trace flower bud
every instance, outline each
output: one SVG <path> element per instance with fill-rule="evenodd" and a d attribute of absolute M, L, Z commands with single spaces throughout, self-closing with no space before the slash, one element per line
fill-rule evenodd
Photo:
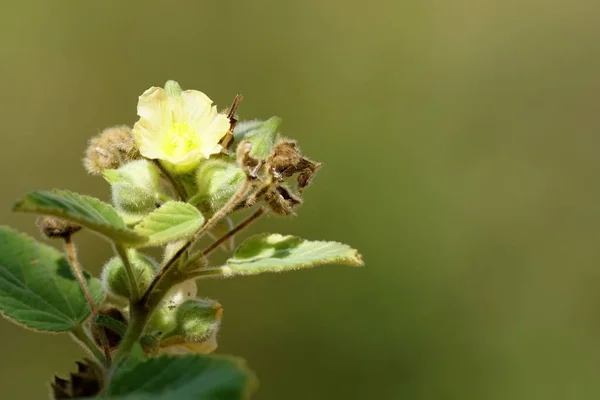
<path fill-rule="evenodd" d="M 202 163 L 196 174 L 196 180 L 198 191 L 192 202 L 197 205 L 205 213 L 209 215 L 215 212 L 219 209 L 236 193 L 240 186 L 246 178 L 245 174 L 242 169 L 235 164 L 221 159 L 209 159 Z"/>
<path fill-rule="evenodd" d="M 131 293 L 127 273 L 123 262 L 120 257 L 114 257 L 105 264 L 102 273 L 102 281 L 106 290 L 115 295 L 129 298 Z M 133 249 L 129 249 L 127 254 L 137 281 L 139 292 L 143 292 L 148 288 L 156 273 L 156 268 L 153 262 L 147 257 Z"/>
<path fill-rule="evenodd" d="M 131 128 L 127 126 L 123 125 L 108 128 L 90 140 L 83 162 L 84 166 L 88 172 L 93 175 L 101 175 L 104 170 L 118 168 L 124 163 L 139 158 L 140 156 L 134 141 Z"/>
<path fill-rule="evenodd" d="M 161 342 L 159 353 L 174 354 L 187 354 L 191 353 L 202 354 L 209 354 L 217 348 L 217 341 L 216 339 L 222 316 L 222 308 L 220 304 L 214 300 L 208 299 L 195 300 L 188 300 L 179 306 L 176 313 L 177 323 L 176 328 L 166 335 Z"/>
<path fill-rule="evenodd" d="M 210 299 L 198 299 L 194 300 L 189 300 L 180 305 L 177 310 L 177 329 L 179 334 L 183 336 L 184 340 L 187 342 L 197 343 L 202 342 L 209 338 L 218 328 L 220 324 L 223 312 L 222 307 L 217 301 Z"/>
<path fill-rule="evenodd" d="M 71 222 L 60 218 L 48 216 L 40 216 L 36 221 L 37 225 L 45 236 L 49 238 L 66 238 L 77 232 L 83 228 L 79 225 Z"/>
<path fill-rule="evenodd" d="M 175 286 L 165 297 L 165 298 L 158 306 L 149 319 L 146 329 L 147 333 L 161 335 L 173 331 L 177 326 L 177 321 L 176 316 L 178 306 L 187 300 L 195 298 L 197 291 L 196 282 L 192 280 L 191 281 L 187 281 Z"/>
<path fill-rule="evenodd" d="M 127 163 L 118 169 L 109 169 L 104 171 L 103 175 L 107 181 L 111 184 L 113 203 L 118 210 L 128 215 L 141 217 L 154 210 L 160 202 L 159 198 L 164 197 L 163 193 L 164 189 L 161 184 L 161 174 L 159 168 L 151 162 L 147 160 L 138 160 Z"/>

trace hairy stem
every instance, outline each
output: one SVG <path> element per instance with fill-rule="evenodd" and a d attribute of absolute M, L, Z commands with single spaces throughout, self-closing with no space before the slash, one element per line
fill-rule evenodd
<path fill-rule="evenodd" d="M 142 335 L 149 318 L 155 309 L 173 285 L 179 282 L 181 273 L 177 269 L 173 267 L 181 256 L 201 237 L 220 220 L 229 214 L 247 193 L 250 187 L 250 183 L 247 179 L 235 195 L 200 228 L 184 245 L 180 250 L 167 261 L 159 273 L 153 280 L 149 287 L 141 298 L 137 295 L 132 296 L 130 307 L 130 322 L 126 333 L 117 351 L 116 360 L 118 361 L 129 354 L 132 348 Z M 127 268 L 129 264 L 125 250 L 117 245 L 117 251 L 123 259 Z M 135 282 L 135 278 L 132 270 L 130 275 L 128 271 L 128 277 Z"/>
<path fill-rule="evenodd" d="M 132 305 L 140 299 L 140 295 L 139 288 L 135 274 L 127 253 L 127 251 L 122 245 L 114 243 L 115 250 L 123 262 L 128 280 L 130 291 L 131 298 L 130 299 Z"/>
<path fill-rule="evenodd" d="M 142 298 L 142 303 L 148 305 L 151 294 L 155 291 L 162 293 L 161 298 L 166 292 L 166 284 L 161 284 L 161 281 L 170 282 L 170 280 L 165 278 L 182 255 L 200 238 L 209 230 L 213 228 L 216 224 L 219 221 L 230 213 L 238 203 L 247 193 L 250 186 L 250 181 L 246 180 L 238 190 L 234 196 L 220 209 L 193 235 L 166 263 L 159 273 L 153 280 L 144 294 Z"/>
<path fill-rule="evenodd" d="M 205 249 L 202 253 L 206 258 L 209 254 L 217 248 L 223 243 L 238 233 L 250 225 L 260 217 L 265 214 L 266 210 L 264 206 L 261 206 L 251 215 L 243 221 L 230 231 L 218 239 Z"/>
<path fill-rule="evenodd" d="M 134 345 L 138 341 L 142 334 L 148 319 L 152 312 L 147 312 L 143 306 L 143 305 L 139 300 L 134 304 L 133 302 L 130 307 L 130 319 L 127 330 L 120 344 L 115 357 L 117 363 L 123 358 L 128 355 Z"/>
<path fill-rule="evenodd" d="M 84 294 L 84 296 L 91 310 L 91 324 L 92 328 L 97 330 L 104 353 L 104 361 L 108 366 L 111 361 L 110 350 L 104 329 L 97 326 L 95 322 L 95 319 L 98 314 L 98 310 L 83 274 L 82 268 L 78 260 L 75 246 L 72 240 L 72 236 L 65 237 L 65 248 L 71 269 L 81 288 Z M 93 347 L 97 349 L 95 345 Z"/>
<path fill-rule="evenodd" d="M 93 340 L 84 329 L 81 325 L 76 325 L 70 333 L 75 339 L 92 353 L 98 360 L 102 365 L 106 365 L 107 360 L 105 355 L 102 353 Z"/>

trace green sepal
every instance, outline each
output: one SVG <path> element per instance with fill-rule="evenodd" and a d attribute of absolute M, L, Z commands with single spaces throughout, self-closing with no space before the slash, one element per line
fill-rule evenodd
<path fill-rule="evenodd" d="M 243 142 L 248 141 L 253 144 L 249 154 L 252 157 L 259 159 L 265 159 L 271 152 L 271 150 L 278 136 L 278 128 L 282 121 L 281 118 L 275 116 L 265 121 L 242 121 L 236 124 L 233 134 L 235 143 L 238 145 Z"/>
<path fill-rule="evenodd" d="M 165 83 L 164 88 L 165 92 L 170 96 L 174 97 L 178 97 L 181 96 L 182 90 L 182 89 L 178 82 L 173 80 L 169 80 Z"/>

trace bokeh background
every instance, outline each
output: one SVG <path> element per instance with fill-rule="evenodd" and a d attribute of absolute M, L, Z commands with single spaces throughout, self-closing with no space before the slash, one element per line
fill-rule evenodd
<path fill-rule="evenodd" d="M 375 0 L 368 2 L 332 0 L 276 1 L 59 1 L 7 0 L 0 2 L 0 121 L 0 221 L 36 235 L 32 216 L 10 214 L 11 202 L 30 189 L 66 188 L 108 199 L 108 186 L 101 179 L 87 176 L 79 163 L 89 137 L 109 125 L 135 123 L 137 95 L 169 78 L 207 93 L 220 105 L 227 106 L 237 92 L 246 95 L 240 114 L 245 118 L 283 117 L 282 133 L 298 139 L 306 153 L 325 164 L 296 219 L 268 218 L 252 228 L 349 243 L 363 252 L 366 268 L 330 267 L 284 274 L 205 282 L 199 291 L 220 300 L 225 309 L 219 352 L 243 356 L 260 377 L 261 387 L 255 399 L 516 399 L 597 399 L 600 395 L 600 255 L 598 249 L 600 191 L 596 177 L 600 167 L 600 8 L 596 1 L 530 0 Z M 66 374 L 83 353 L 64 335 L 38 335 L 1 320 L 1 399 L 44 399 L 53 373 Z M 84 265 L 96 273 L 110 254 L 110 246 L 87 233 L 78 237 Z"/>

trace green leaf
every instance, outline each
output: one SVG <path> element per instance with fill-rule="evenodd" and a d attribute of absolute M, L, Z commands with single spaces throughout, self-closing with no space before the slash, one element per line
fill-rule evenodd
<path fill-rule="evenodd" d="M 252 143 L 252 148 L 249 154 L 251 156 L 260 159 L 264 159 L 269 155 L 278 135 L 278 128 L 282 120 L 278 117 L 272 117 L 266 121 L 246 121 L 240 122 L 235 126 L 233 134 L 235 142 L 239 144 L 244 141 L 248 141 Z"/>
<path fill-rule="evenodd" d="M 228 260 L 225 266 L 214 268 L 207 268 L 201 271 L 203 275 L 233 276 L 240 275 L 252 275 L 267 272 L 279 272 L 304 268 L 308 268 L 326 264 L 343 264 L 353 266 L 363 266 L 363 260 L 358 251 L 342 243 L 322 241 L 309 241 L 295 236 L 275 234 L 261 234 L 246 239 L 236 250 L 233 257 Z"/>
<path fill-rule="evenodd" d="M 72 273 L 68 262 L 61 253 L 49 246 L 39 243 L 32 238 L 6 227 L 0 227 L 0 308 L 3 314 L 15 322 L 36 330 L 56 332 L 72 330 L 74 326 L 85 321 L 89 314 L 90 310 L 83 293 Z M 100 303 L 105 296 L 100 281 L 86 274 L 87 283 L 96 303 Z"/>
<path fill-rule="evenodd" d="M 51 191 L 34 191 L 27 194 L 13 206 L 13 211 L 50 215 L 66 219 L 82 225 L 116 242 L 128 245 L 134 245 L 144 243 L 148 239 L 126 227 L 125 223 L 112 206 L 95 198 L 63 190 L 55 190 Z"/>
<path fill-rule="evenodd" d="M 175 241 L 179 239 L 190 237 L 204 224 L 204 218 L 200 212 L 190 204 L 172 201 L 164 204 L 159 208 L 146 216 L 134 229 L 140 235 L 149 237 L 149 241 L 143 244 L 145 246 L 155 246 Z"/>
<path fill-rule="evenodd" d="M 165 355 L 148 359 L 131 368 L 117 369 L 107 389 L 108 398 L 116 400 L 150 399 L 155 400 L 186 399 L 211 400 L 247 399 L 256 385 L 254 377 L 239 360 L 231 358 L 199 355 L 171 356 Z"/>

